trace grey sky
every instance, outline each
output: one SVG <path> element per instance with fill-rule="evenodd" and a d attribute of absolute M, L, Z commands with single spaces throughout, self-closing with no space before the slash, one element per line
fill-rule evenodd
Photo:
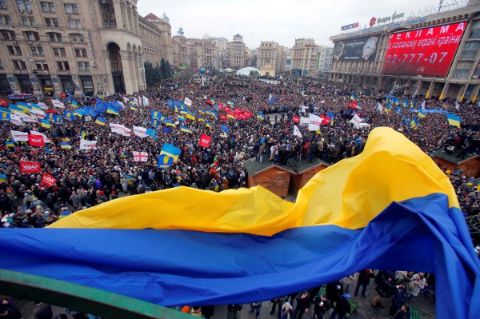
<path fill-rule="evenodd" d="M 240 33 L 249 48 L 257 48 L 262 40 L 272 40 L 289 47 L 293 46 L 295 38 L 304 37 L 314 38 L 316 43 L 322 45 L 330 45 L 329 36 L 340 33 L 340 26 L 355 22 L 359 22 L 361 26 L 367 25 L 371 17 L 382 17 L 391 16 L 393 12 L 404 12 L 406 16 L 418 13 L 428 7 L 438 6 L 439 0 L 342 0 L 206 0 L 138 0 L 139 13 L 143 16 L 151 12 L 161 17 L 164 11 L 169 18 L 172 26 L 172 35 L 176 34 L 179 27 L 183 28 L 186 36 L 200 38 L 207 34 L 216 37 L 222 36 L 230 40 L 234 34 Z"/>

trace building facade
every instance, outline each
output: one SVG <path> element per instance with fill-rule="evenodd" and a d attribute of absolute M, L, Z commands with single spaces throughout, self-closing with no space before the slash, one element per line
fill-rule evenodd
<path fill-rule="evenodd" d="M 295 39 L 295 44 L 293 48 L 292 61 L 292 73 L 296 75 L 312 76 L 317 74 L 318 47 L 315 43 L 313 39 L 303 38 Z"/>
<path fill-rule="evenodd" d="M 441 99 L 447 98 L 455 98 L 460 101 L 476 101 L 479 95 L 480 83 L 480 0 L 470 0 L 466 6 L 443 12 L 428 15 L 424 17 L 410 18 L 403 21 L 383 25 L 375 26 L 358 31 L 337 35 L 330 38 L 334 43 L 334 56 L 330 80 L 366 86 L 375 87 L 382 91 L 413 96 L 422 95 L 427 98 L 434 97 Z M 397 54 L 406 40 L 412 40 L 417 37 L 422 44 L 433 43 L 431 53 L 427 54 L 422 49 L 412 42 L 409 52 L 402 54 Z M 364 47 L 356 53 L 351 48 L 359 44 Z"/>
<path fill-rule="evenodd" d="M 171 34 L 171 26 L 168 17 L 164 14 L 162 18 L 157 17 L 155 14 L 151 13 L 144 17 L 139 17 L 139 23 L 140 35 L 142 42 L 144 57 L 145 61 L 150 62 L 153 66 L 159 65 L 161 60 L 163 59 L 171 64 L 173 63 L 173 52 Z"/>
<path fill-rule="evenodd" d="M 247 48 L 245 44 L 241 35 L 237 34 L 233 36 L 233 41 L 227 42 L 227 55 L 228 67 L 234 69 L 239 69 L 247 66 L 248 62 L 248 57 Z"/>
<path fill-rule="evenodd" d="M 272 41 L 262 41 L 259 48 L 257 50 L 257 68 L 260 70 L 267 69 L 271 72 L 263 72 L 265 73 L 269 73 L 270 76 L 274 76 L 279 73 L 284 72 L 287 58 L 287 48 L 281 46 L 277 43 Z M 271 70 L 274 70 L 273 75 Z"/>
<path fill-rule="evenodd" d="M 173 37 L 172 41 L 173 43 L 173 55 L 174 65 L 178 67 L 189 67 L 193 69 L 203 68 L 220 68 L 221 58 L 215 43 L 211 38 L 198 39 L 192 38 L 186 38 L 183 33 Z"/>
<path fill-rule="evenodd" d="M 331 70 L 333 62 L 333 47 L 319 46 L 318 55 L 317 70 L 320 76 L 326 76 L 329 71 Z"/>
<path fill-rule="evenodd" d="M 57 95 L 63 92 L 70 92 L 76 95 L 97 93 L 109 95 L 123 92 L 129 94 L 145 88 L 144 59 L 144 42 L 148 47 L 148 58 L 153 60 L 160 56 L 168 56 L 168 45 L 169 31 L 157 30 L 149 23 L 142 21 L 143 31 L 137 11 L 137 0 L 72 0 L 68 1 L 54 0 L 36 1 L 28 0 L 0 1 L 0 94 L 21 93 L 41 94 L 51 92 Z M 167 45 L 154 46 L 154 39 L 160 37 Z M 143 41 L 141 35 L 146 37 Z"/>

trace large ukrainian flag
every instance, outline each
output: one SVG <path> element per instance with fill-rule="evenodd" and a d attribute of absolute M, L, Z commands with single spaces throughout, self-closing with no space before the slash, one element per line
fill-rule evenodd
<path fill-rule="evenodd" d="M 78 212 L 62 219 L 47 229 L 7 229 L 0 231 L 0 268 L 62 280 L 115 292 L 166 306 L 241 303 L 270 299 L 329 282 L 365 268 L 393 269 L 434 272 L 436 276 L 437 318 L 476 318 L 480 312 L 480 267 L 453 188 L 448 179 L 429 157 L 401 134 L 387 128 L 377 128 L 371 132 L 364 150 L 360 155 L 340 162 L 322 171 L 312 178 L 299 193 L 295 204 L 285 201 L 261 187 L 225 191 L 217 193 L 183 187 L 122 198 Z"/>

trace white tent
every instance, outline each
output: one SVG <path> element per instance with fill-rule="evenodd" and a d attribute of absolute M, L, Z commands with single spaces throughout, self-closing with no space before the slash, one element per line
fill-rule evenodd
<path fill-rule="evenodd" d="M 247 67 L 240 69 L 236 71 L 236 73 L 237 75 L 248 76 L 252 75 L 252 73 L 256 73 L 258 76 L 260 73 L 261 72 L 257 69 L 253 67 Z"/>

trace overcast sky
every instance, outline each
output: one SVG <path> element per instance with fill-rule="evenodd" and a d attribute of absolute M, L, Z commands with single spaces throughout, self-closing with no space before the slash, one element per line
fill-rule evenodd
<path fill-rule="evenodd" d="M 267 41 L 275 41 L 285 46 L 292 47 L 294 43 L 294 39 L 302 37 L 314 38 L 317 45 L 332 45 L 328 37 L 340 33 L 340 26 L 352 23 L 359 22 L 362 27 L 368 24 L 371 17 L 383 17 L 390 16 L 395 12 L 404 12 L 406 16 L 418 15 L 419 11 L 438 6 L 439 0 L 344 0 L 174 0 L 138 0 L 138 12 L 143 16 L 151 12 L 161 17 L 164 11 L 169 18 L 172 28 L 172 36 L 177 34 L 178 27 L 182 27 L 186 37 L 201 38 L 207 34 L 213 37 L 224 37 L 230 40 L 234 34 L 239 33 L 244 37 L 244 41 L 250 49 L 257 48 L 262 40 Z"/>

